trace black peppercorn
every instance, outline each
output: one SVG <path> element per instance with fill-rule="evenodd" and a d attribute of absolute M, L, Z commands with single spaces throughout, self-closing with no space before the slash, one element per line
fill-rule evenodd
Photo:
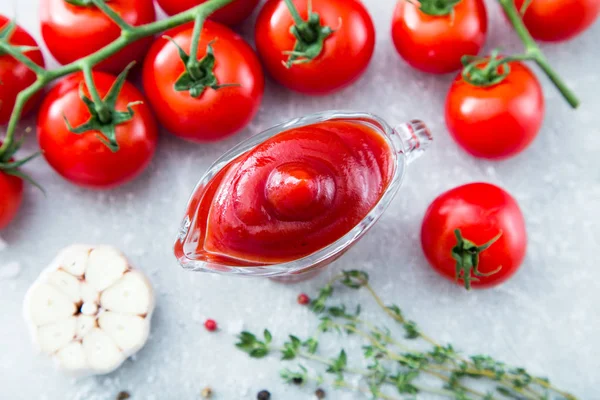
<path fill-rule="evenodd" d="M 296 378 L 293 378 L 292 382 L 296 385 L 301 385 L 303 382 L 303 378 L 299 377 L 294 377 Z"/>
<path fill-rule="evenodd" d="M 259 392 L 257 396 L 257 400 L 270 400 L 271 396 L 270 392 L 266 391 L 267 390 L 263 390 Z"/>
<path fill-rule="evenodd" d="M 117 396 L 116 399 L 119 400 L 125 400 L 130 398 L 132 396 L 129 393 L 125 391 L 121 391 Z"/>
<path fill-rule="evenodd" d="M 324 399 L 326 396 L 326 394 L 324 390 L 320 388 L 315 391 L 315 395 L 317 398 L 318 399 Z"/>

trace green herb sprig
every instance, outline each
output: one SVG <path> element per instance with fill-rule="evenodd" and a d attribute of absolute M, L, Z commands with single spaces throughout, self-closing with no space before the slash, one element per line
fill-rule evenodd
<path fill-rule="evenodd" d="M 337 389 L 351 390 L 363 393 L 373 399 L 393 400 L 417 398 L 420 393 L 430 393 L 440 397 L 458 400 L 502 400 L 506 399 L 527 400 L 576 400 L 575 396 L 553 386 L 547 378 L 537 377 L 523 368 L 511 367 L 486 355 L 462 356 L 451 344 L 443 345 L 423 333 L 415 322 L 407 320 L 398 305 L 386 305 L 370 284 L 367 272 L 353 270 L 344 272 L 332 278 L 319 292 L 317 297 L 311 302 L 311 309 L 320 322 L 315 335 L 305 340 L 293 334 L 282 346 L 274 345 L 271 333 L 265 329 L 262 340 L 250 332 L 241 332 L 236 346 L 254 358 L 260 358 L 279 353 L 283 362 L 303 360 L 323 367 L 323 374 L 313 374 L 302 364 L 295 369 L 286 367 L 279 372 L 285 383 L 303 385 L 312 382 L 318 385 L 328 384 Z M 404 334 L 397 339 L 387 327 L 378 327 L 361 317 L 359 307 L 353 312 L 348 312 L 351 308 L 344 304 L 330 306 L 335 290 L 339 287 L 366 291 L 388 317 L 403 328 Z M 319 337 L 327 332 L 360 337 L 365 342 L 360 357 L 353 355 L 342 348 L 333 356 L 328 357 L 318 354 Z M 430 348 L 426 350 L 414 350 L 414 341 Z M 355 386 L 353 377 L 360 378 L 361 385 Z M 362 369 L 353 368 L 351 364 L 367 365 Z"/>

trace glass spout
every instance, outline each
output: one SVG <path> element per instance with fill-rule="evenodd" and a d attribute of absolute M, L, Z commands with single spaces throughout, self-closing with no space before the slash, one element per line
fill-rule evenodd
<path fill-rule="evenodd" d="M 392 140 L 393 140 L 398 152 L 404 154 L 408 163 L 409 163 L 420 157 L 423 152 L 431 145 L 433 138 L 427 126 L 421 120 L 413 120 L 409 122 L 401 124 L 395 127 L 393 131 Z M 400 139 L 399 144 L 397 139 Z"/>

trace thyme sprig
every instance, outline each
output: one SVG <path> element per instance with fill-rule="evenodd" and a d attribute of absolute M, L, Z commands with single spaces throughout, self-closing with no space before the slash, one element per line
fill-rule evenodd
<path fill-rule="evenodd" d="M 367 272 L 353 270 L 344 272 L 332 278 L 320 291 L 311 304 L 311 309 L 320 322 L 314 335 L 305 340 L 293 334 L 280 346 L 276 345 L 270 332 L 266 329 L 261 338 L 249 332 L 242 332 L 238 337 L 237 347 L 254 358 L 260 358 L 279 353 L 283 362 L 302 360 L 323 368 L 323 374 L 315 374 L 300 363 L 297 369 L 287 367 L 281 370 L 280 375 L 284 382 L 301 386 L 313 382 L 317 385 L 329 384 L 334 388 L 361 392 L 373 399 L 395 400 L 417 398 L 420 393 L 430 393 L 440 397 L 458 400 L 501 400 L 506 399 L 529 400 L 576 400 L 575 396 L 553 386 L 547 378 L 535 376 L 523 368 L 512 367 L 487 355 L 462 356 L 451 344 L 443 345 L 423 333 L 415 322 L 406 319 L 401 309 L 396 305 L 386 305 L 370 284 Z M 331 305 L 334 294 L 339 287 L 355 290 L 363 289 L 368 292 L 385 314 L 403 329 L 404 334 L 397 338 L 388 327 L 377 326 L 363 318 L 360 307 L 354 309 L 344 304 Z M 353 335 L 365 341 L 360 357 L 342 348 L 332 356 L 319 355 L 319 338 L 325 333 L 337 333 L 341 335 Z M 363 369 L 353 368 L 354 364 L 363 365 Z M 416 342 L 420 342 L 420 350 L 415 349 Z M 360 384 L 355 384 L 358 377 Z"/>

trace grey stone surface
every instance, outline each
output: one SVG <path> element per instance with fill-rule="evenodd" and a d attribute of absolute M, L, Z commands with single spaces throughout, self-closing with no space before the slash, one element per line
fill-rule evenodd
<path fill-rule="evenodd" d="M 286 387 L 278 379 L 278 360 L 253 361 L 233 347 L 234 334 L 245 328 L 256 331 L 268 326 L 280 339 L 288 333 L 308 334 L 315 324 L 308 311 L 295 305 L 296 295 L 303 290 L 311 294 L 332 274 L 344 268 L 365 268 L 384 298 L 399 305 L 430 334 L 471 354 L 486 353 L 549 377 L 583 399 L 600 399 L 598 380 L 600 376 L 600 269 L 598 265 L 600 198 L 600 74 L 597 67 L 600 23 L 572 43 L 544 46 L 547 56 L 584 102 L 580 110 L 572 112 L 545 78 L 541 76 L 547 100 L 547 114 L 542 132 L 530 148 L 520 156 L 500 164 L 475 160 L 458 149 L 444 128 L 442 106 L 452 76 L 430 76 L 413 71 L 394 52 L 389 33 L 394 0 L 364 0 L 377 25 L 377 52 L 365 77 L 347 91 L 325 98 L 302 97 L 269 82 L 262 110 L 254 122 L 239 135 L 219 143 L 193 146 L 163 133 L 158 154 L 148 171 L 132 185 L 106 193 L 81 190 L 63 181 L 39 158 L 26 169 L 48 189 L 47 197 L 28 186 L 24 207 L 14 224 L 0 234 L 7 245 L 0 248 L 0 399 L 25 399 L 114 399 L 119 390 L 129 390 L 136 399 L 197 399 L 203 387 L 212 385 L 219 399 L 252 399 L 260 389 L 269 388 L 275 400 L 311 399 L 311 390 Z M 394 124 L 417 117 L 427 121 L 436 136 L 433 148 L 410 168 L 405 185 L 379 224 L 350 252 L 318 279 L 290 287 L 273 282 L 185 272 L 177 266 L 170 250 L 189 192 L 212 160 L 239 141 L 285 119 L 328 109 L 347 109 L 377 113 Z M 153 321 L 152 336 L 144 350 L 109 376 L 72 380 L 53 370 L 49 361 L 34 354 L 21 313 L 24 292 L 59 249 L 74 242 L 114 244 L 124 250 L 135 265 L 147 271 L 156 289 L 158 305 Z M 489 181 L 505 187 L 517 198 L 526 216 L 530 244 L 524 266 L 514 278 L 500 288 L 469 293 L 437 276 L 425 263 L 419 245 L 419 227 L 425 208 L 436 195 L 457 185 L 474 181 Z M 488 1 L 491 24 L 487 50 L 499 46 L 509 52 L 520 48 L 494 1 Z M 1 0 L 0 12 L 13 16 L 39 39 L 37 0 Z M 222 329 L 218 334 L 208 334 L 201 325 L 206 316 L 217 319 Z M 332 399 L 358 399 L 356 394 L 329 391 Z M 365 296 L 366 312 L 381 318 Z M 240 29 L 247 38 L 251 38 L 251 21 Z M 26 148 L 36 149 L 33 131 Z"/>

